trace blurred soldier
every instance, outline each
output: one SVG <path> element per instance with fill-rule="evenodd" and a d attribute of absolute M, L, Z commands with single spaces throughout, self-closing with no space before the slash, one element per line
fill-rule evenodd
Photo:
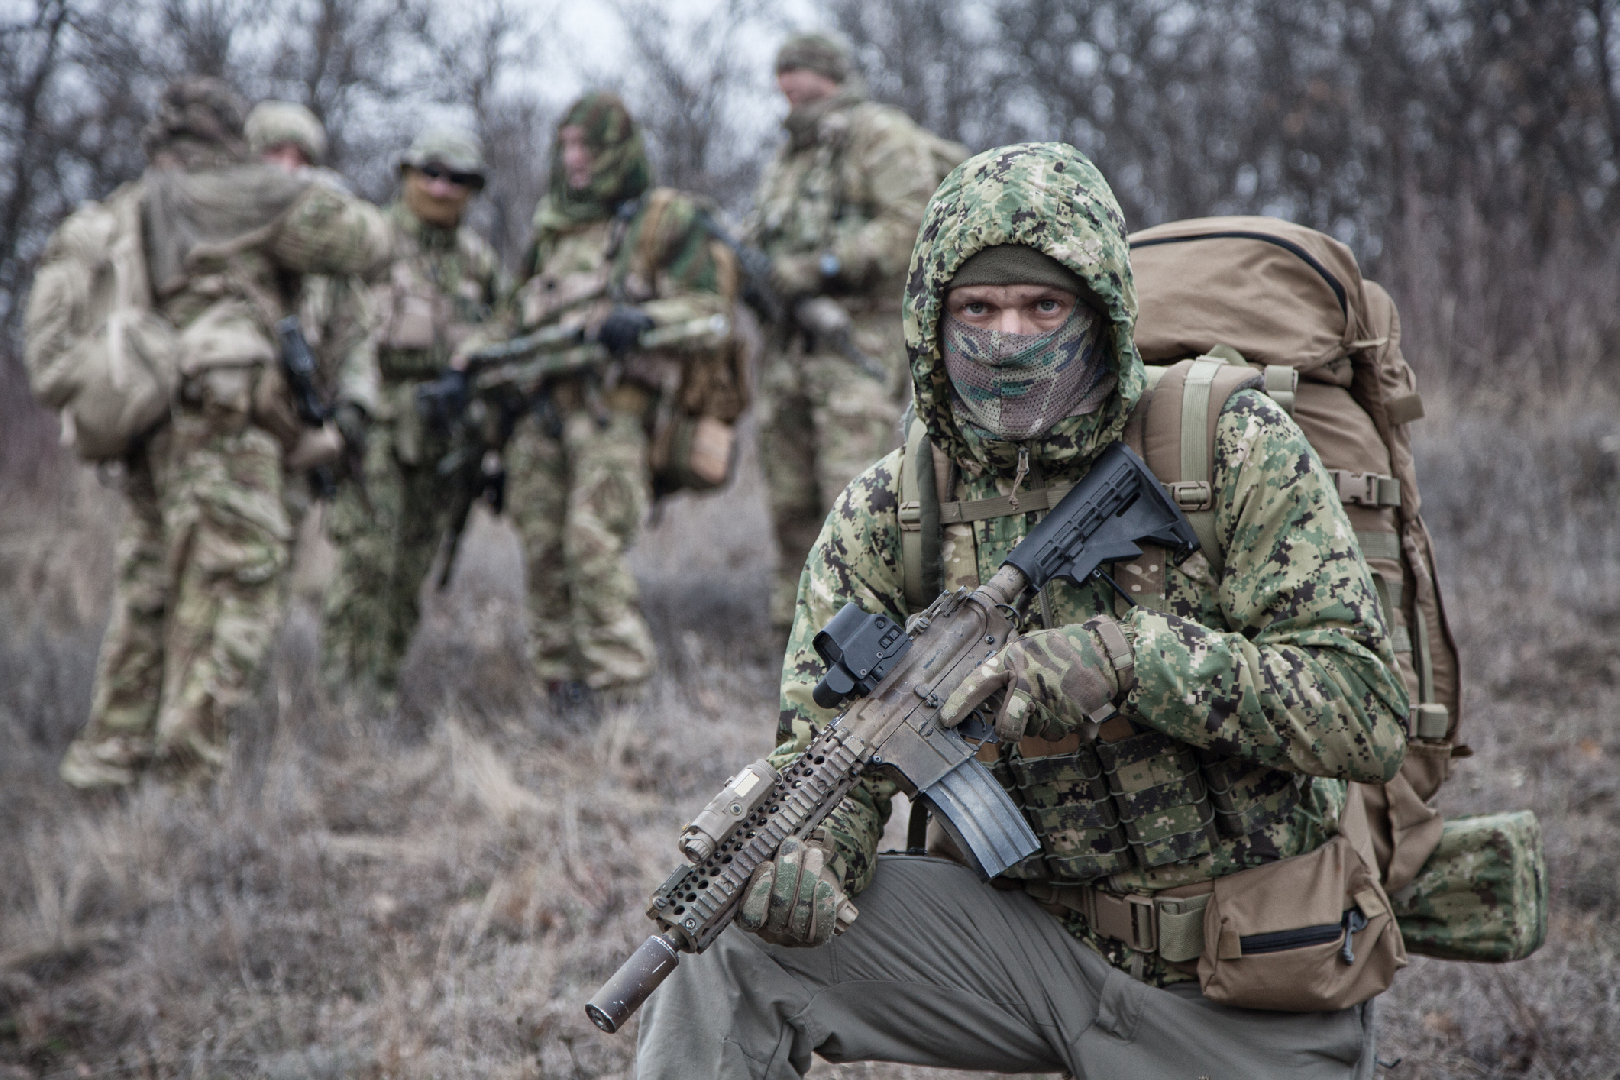
<path fill-rule="evenodd" d="M 470 200 L 485 184 L 485 166 L 478 138 L 466 130 L 440 127 L 422 131 L 400 161 L 401 193 L 389 210 L 396 254 L 386 280 L 374 291 L 380 319 L 376 341 L 382 387 L 367 435 L 363 486 L 347 485 L 330 506 L 328 533 L 338 552 L 337 568 L 324 602 L 322 674 L 329 688 L 354 687 L 376 691 L 384 708 L 392 709 L 401 664 L 420 616 L 418 593 L 432 563 L 446 523 L 448 499 L 437 466 L 447 450 L 446 440 L 423 424 L 414 404 L 415 388 L 432 379 L 490 311 L 502 290 L 497 258 L 488 243 L 461 224 Z"/>
<path fill-rule="evenodd" d="M 319 362 L 317 391 L 332 413 L 332 424 L 342 444 L 330 446 L 333 453 L 341 449 L 352 462 L 364 461 L 367 418 L 377 412 L 379 385 L 374 332 L 377 312 L 363 280 L 357 276 L 308 275 L 304 278 L 297 306 L 301 327 Z M 348 192 L 348 184 L 340 174 L 323 167 L 328 138 L 322 125 L 306 107 L 292 102 L 266 101 L 256 104 L 246 119 L 244 130 L 249 152 L 264 162 Z M 334 461 L 324 457 L 325 444 L 301 457 L 294 451 L 284 491 L 295 534 L 312 496 L 307 478 L 313 468 L 323 469 L 323 481 L 328 483 Z"/>
<path fill-rule="evenodd" d="M 778 572 L 771 602 L 771 623 L 784 633 L 790 623 L 803 562 L 836 495 L 860 472 L 896 444 L 905 387 L 905 356 L 899 316 L 906 267 L 924 208 L 939 179 L 933 153 L 943 143 L 895 109 L 866 100 L 845 44 L 821 34 L 800 34 L 783 44 L 775 62 L 778 85 L 792 108 L 783 122 L 789 136 L 763 175 L 748 239 L 770 256 L 773 284 L 789 312 L 813 297 L 830 297 L 854 324 L 843 333 L 818 331 L 799 318 L 773 334 L 762 377 L 761 450 L 778 548 Z"/>
<path fill-rule="evenodd" d="M 607 370 L 554 381 L 518 421 L 506 456 L 509 473 L 508 512 L 524 540 L 528 587 L 530 645 L 536 672 L 556 690 L 630 700 L 640 696 L 655 664 L 654 646 L 638 605 L 638 586 L 623 560 L 648 508 L 648 431 L 670 372 L 679 373 L 678 358 L 637 350 L 645 331 L 730 313 L 736 278 L 730 253 L 715 239 L 707 208 L 685 193 L 653 187 L 640 129 L 615 94 L 593 92 L 565 112 L 553 145 L 548 192 L 535 211 L 533 247 L 512 306 L 519 331 L 574 322 L 591 334 L 616 358 Z"/>
<path fill-rule="evenodd" d="M 230 712 L 252 693 L 277 629 L 291 530 L 283 503 L 283 456 L 302 435 L 277 358 L 274 326 L 294 305 L 301 274 L 358 274 L 385 263 L 390 243 L 387 222 L 377 210 L 329 187 L 247 159 L 241 97 L 216 78 L 186 78 L 169 85 L 143 137 L 150 164 L 142 179 L 145 253 L 158 309 L 180 332 L 181 389 L 168 421 L 125 461 L 130 514 L 121 539 L 118 586 L 111 622 L 102 647 L 89 722 L 62 762 L 62 778 L 79 788 L 125 786 L 152 764 L 185 782 L 208 780 L 225 761 Z"/>

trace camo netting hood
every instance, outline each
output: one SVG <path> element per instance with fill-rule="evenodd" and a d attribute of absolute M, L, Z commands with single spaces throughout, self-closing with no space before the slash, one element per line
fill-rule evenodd
<path fill-rule="evenodd" d="M 1072 478 L 1085 470 L 1101 449 L 1118 439 L 1146 384 L 1142 363 L 1134 343 L 1136 308 L 1124 219 L 1110 187 L 1092 163 L 1077 149 L 1062 143 L 1026 143 L 991 150 L 972 157 L 947 176 L 929 203 L 913 254 L 904 298 L 903 321 L 918 413 L 933 440 L 959 462 L 1009 476 L 1015 472 L 1019 447 L 1028 447 L 1032 464 L 1047 478 Z M 967 260 L 985 248 L 1011 244 L 1032 247 L 1077 273 L 1087 295 L 1081 297 L 1102 315 L 1106 358 L 1117 380 L 1112 393 L 1095 411 L 1059 420 L 1048 430 L 1023 442 L 1004 441 L 959 425 L 953 413 L 951 381 L 943 359 L 944 299 L 953 277 Z"/>
<path fill-rule="evenodd" d="M 221 79 L 203 76 L 187 76 L 170 83 L 163 92 L 154 115 L 142 131 L 143 147 L 150 161 L 175 164 L 186 169 L 218 168 L 244 161 L 248 154 L 243 132 L 248 106 L 242 96 Z"/>
<path fill-rule="evenodd" d="M 537 208 L 534 221 L 535 232 L 554 231 L 582 223 L 610 218 L 620 204 L 645 192 L 651 185 L 651 171 L 640 126 L 631 117 L 621 99 L 614 93 L 595 92 L 578 99 L 566 112 L 558 125 L 559 137 L 553 141 L 547 194 Z M 580 128 L 593 159 L 590 183 L 582 190 L 569 186 L 563 160 L 561 129 L 572 126 Z"/>

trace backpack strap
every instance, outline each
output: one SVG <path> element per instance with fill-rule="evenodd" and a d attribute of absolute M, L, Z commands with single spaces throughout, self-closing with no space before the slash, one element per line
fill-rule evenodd
<path fill-rule="evenodd" d="M 1224 556 L 1215 527 L 1215 495 L 1213 485 L 1214 442 L 1219 416 L 1230 396 L 1241 389 L 1264 388 L 1264 376 L 1254 368 L 1232 364 L 1220 356 L 1206 355 L 1162 369 L 1156 379 L 1150 376 L 1150 392 L 1138 404 L 1139 426 L 1135 415 L 1127 425 L 1127 443 L 1134 432 L 1140 431 L 1142 457 L 1189 519 L 1214 574 L 1218 577 L 1224 568 Z"/>

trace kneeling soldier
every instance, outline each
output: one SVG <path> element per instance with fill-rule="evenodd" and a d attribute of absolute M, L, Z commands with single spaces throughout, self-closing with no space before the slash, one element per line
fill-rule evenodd
<path fill-rule="evenodd" d="M 790 839 L 754 877 L 733 927 L 702 954 L 686 958 L 648 1003 L 640 1026 L 639 1077 L 803 1075 L 815 1051 L 836 1062 L 868 1059 L 1010 1073 L 1065 1071 L 1072 1076 L 1372 1076 L 1374 1027 L 1370 1003 L 1296 1014 L 1221 1006 L 1200 992 L 1202 920 L 1182 926 L 1173 913 L 1222 899 L 1211 883 L 1322 850 L 1334 839 L 1349 783 L 1389 780 L 1402 763 L 1407 701 L 1370 578 L 1332 483 L 1289 415 L 1256 389 L 1237 389 L 1219 407 L 1213 450 L 1213 543 L 1178 566 L 1146 565 L 1138 605 L 1120 600 L 1106 582 L 1050 583 L 1024 617 L 1020 636 L 969 676 L 941 709 L 947 724 L 985 703 L 1000 740 L 980 753 L 1034 828 L 1042 850 L 987 884 L 950 859 L 875 855 L 896 787 L 870 774 L 807 841 Z M 1027 144 L 985 152 L 957 168 L 933 196 L 912 258 L 903 314 L 918 414 L 938 455 L 919 464 L 935 474 L 944 522 L 935 574 L 946 592 L 988 580 L 1063 488 L 1082 477 L 1139 413 L 1149 383 L 1134 344 L 1135 300 L 1123 220 L 1110 188 L 1083 154 L 1063 144 Z M 860 475 L 835 504 L 809 557 L 784 668 L 778 766 L 835 717 L 811 698 L 824 667 L 812 638 L 848 601 L 900 621 L 921 609 L 906 600 L 901 467 L 915 464 L 897 451 Z M 1325 963 L 1374 944 L 1346 908 L 1344 933 L 1333 922 Z M 855 896 L 859 917 L 834 941 L 840 903 Z M 1376 916 L 1374 887 L 1355 893 Z"/>

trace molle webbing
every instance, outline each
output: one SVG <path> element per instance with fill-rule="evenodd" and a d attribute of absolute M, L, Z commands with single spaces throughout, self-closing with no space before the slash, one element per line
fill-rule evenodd
<path fill-rule="evenodd" d="M 1028 736 L 991 768 L 1021 807 L 1042 840 L 1044 866 L 1015 869 L 1010 876 L 1048 877 L 1057 881 L 1083 881 L 1121 872 L 1189 861 L 1209 853 L 1221 839 L 1246 836 L 1287 816 L 1298 803 L 1298 790 L 1291 775 L 1253 763 L 1206 754 L 1162 734 L 1118 718 L 1105 724 L 1097 741 L 1083 741 L 1077 732 L 1055 742 Z"/>

